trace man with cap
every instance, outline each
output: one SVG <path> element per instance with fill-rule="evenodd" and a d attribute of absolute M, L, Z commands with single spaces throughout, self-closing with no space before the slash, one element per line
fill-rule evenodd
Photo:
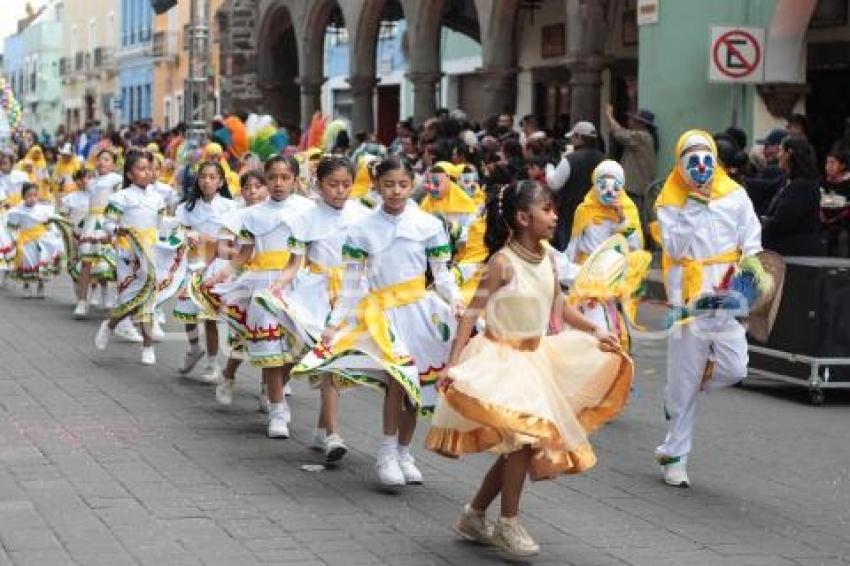
<path fill-rule="evenodd" d="M 556 168 L 550 164 L 546 166 L 546 183 L 554 191 L 558 215 L 558 222 L 552 244 L 558 251 L 564 251 L 569 243 L 575 211 L 592 185 L 592 172 L 606 156 L 598 149 L 599 141 L 596 127 L 589 121 L 580 121 L 575 123 L 571 131 L 566 134 L 574 150 L 564 155 Z"/>
<path fill-rule="evenodd" d="M 695 423 L 697 397 L 700 391 L 708 392 L 736 384 L 747 375 L 748 351 L 744 328 L 731 313 L 722 312 L 706 315 L 687 311 L 694 301 L 720 287 L 730 270 L 738 266 L 742 258 L 748 258 L 762 252 L 760 222 L 744 189 L 728 176 L 718 161 L 717 150 L 712 136 L 705 131 L 691 130 L 681 136 L 676 146 L 676 164 L 666 180 L 656 202 L 656 208 L 663 252 L 662 265 L 668 302 L 677 316 L 669 334 L 667 354 L 667 378 L 664 396 L 664 404 L 668 425 L 666 437 L 655 453 L 662 470 L 665 483 L 677 487 L 688 487 L 687 460 L 692 447 L 692 436 Z"/>
<path fill-rule="evenodd" d="M 755 142 L 763 146 L 763 154 L 766 164 L 755 177 L 744 178 L 744 182 L 748 193 L 759 216 L 766 214 L 768 205 L 784 183 L 784 175 L 779 167 L 778 157 L 782 141 L 788 134 L 787 130 L 776 128 L 769 132 L 765 138 L 759 139 Z"/>
<path fill-rule="evenodd" d="M 622 154 L 619 161 L 625 173 L 625 181 L 629 194 L 640 212 L 642 224 L 646 222 L 647 213 L 645 199 L 647 191 L 654 180 L 656 164 L 656 155 L 658 147 L 657 129 L 654 122 L 655 116 L 650 110 L 642 109 L 635 113 L 629 113 L 627 127 L 621 126 L 614 116 L 614 107 L 608 103 L 605 113 L 610 129 L 611 138 L 622 147 Z"/>

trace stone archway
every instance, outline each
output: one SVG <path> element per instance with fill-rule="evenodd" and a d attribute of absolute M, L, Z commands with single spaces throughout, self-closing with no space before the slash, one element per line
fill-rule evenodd
<path fill-rule="evenodd" d="M 299 102 L 301 90 L 298 83 L 299 71 L 299 47 L 292 15 L 287 6 L 279 2 L 267 8 L 261 16 L 257 42 L 257 87 L 261 94 L 260 102 L 261 110 L 273 116 L 279 123 L 288 127 L 300 127 L 302 121 L 301 110 Z"/>

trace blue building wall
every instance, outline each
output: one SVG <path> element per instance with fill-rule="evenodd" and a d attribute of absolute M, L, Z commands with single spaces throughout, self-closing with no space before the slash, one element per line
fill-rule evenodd
<path fill-rule="evenodd" d="M 151 53 L 153 37 L 154 15 L 149 0 L 120 0 L 121 16 L 121 33 L 120 66 L 119 70 L 122 119 L 123 123 L 152 118 L 153 102 L 154 67 Z"/>

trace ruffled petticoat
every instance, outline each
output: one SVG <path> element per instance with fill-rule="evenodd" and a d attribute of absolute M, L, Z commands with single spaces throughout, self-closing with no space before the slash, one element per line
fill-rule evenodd
<path fill-rule="evenodd" d="M 480 452 L 510 453 L 528 444 L 534 449 L 530 477 L 534 480 L 549 479 L 561 474 L 580 473 L 596 465 L 596 457 L 587 435 L 619 415 L 628 399 L 633 371 L 632 361 L 625 354 L 603 352 L 595 338 L 585 333 L 569 330 L 553 336 L 544 336 L 538 341 L 510 344 L 481 334 L 472 339 L 462 354 L 460 363 L 448 372 L 453 382 L 443 390 L 426 441 L 426 448 L 448 457 Z"/>

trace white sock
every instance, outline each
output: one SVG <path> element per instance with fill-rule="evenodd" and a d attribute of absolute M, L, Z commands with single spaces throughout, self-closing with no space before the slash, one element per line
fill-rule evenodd
<path fill-rule="evenodd" d="M 325 437 L 327 436 L 327 430 L 324 428 L 317 427 L 316 430 L 316 435 L 319 435 L 324 438 Z"/>
<path fill-rule="evenodd" d="M 269 403 L 269 415 L 277 413 L 281 413 L 279 414 L 285 413 L 285 407 L 284 403 Z"/>
<path fill-rule="evenodd" d="M 398 445 L 398 452 L 400 457 L 406 457 L 410 455 L 410 446 Z"/>
<path fill-rule="evenodd" d="M 383 454 L 394 453 L 398 451 L 397 435 L 384 435 L 381 440 L 379 446 L 379 454 Z"/>

